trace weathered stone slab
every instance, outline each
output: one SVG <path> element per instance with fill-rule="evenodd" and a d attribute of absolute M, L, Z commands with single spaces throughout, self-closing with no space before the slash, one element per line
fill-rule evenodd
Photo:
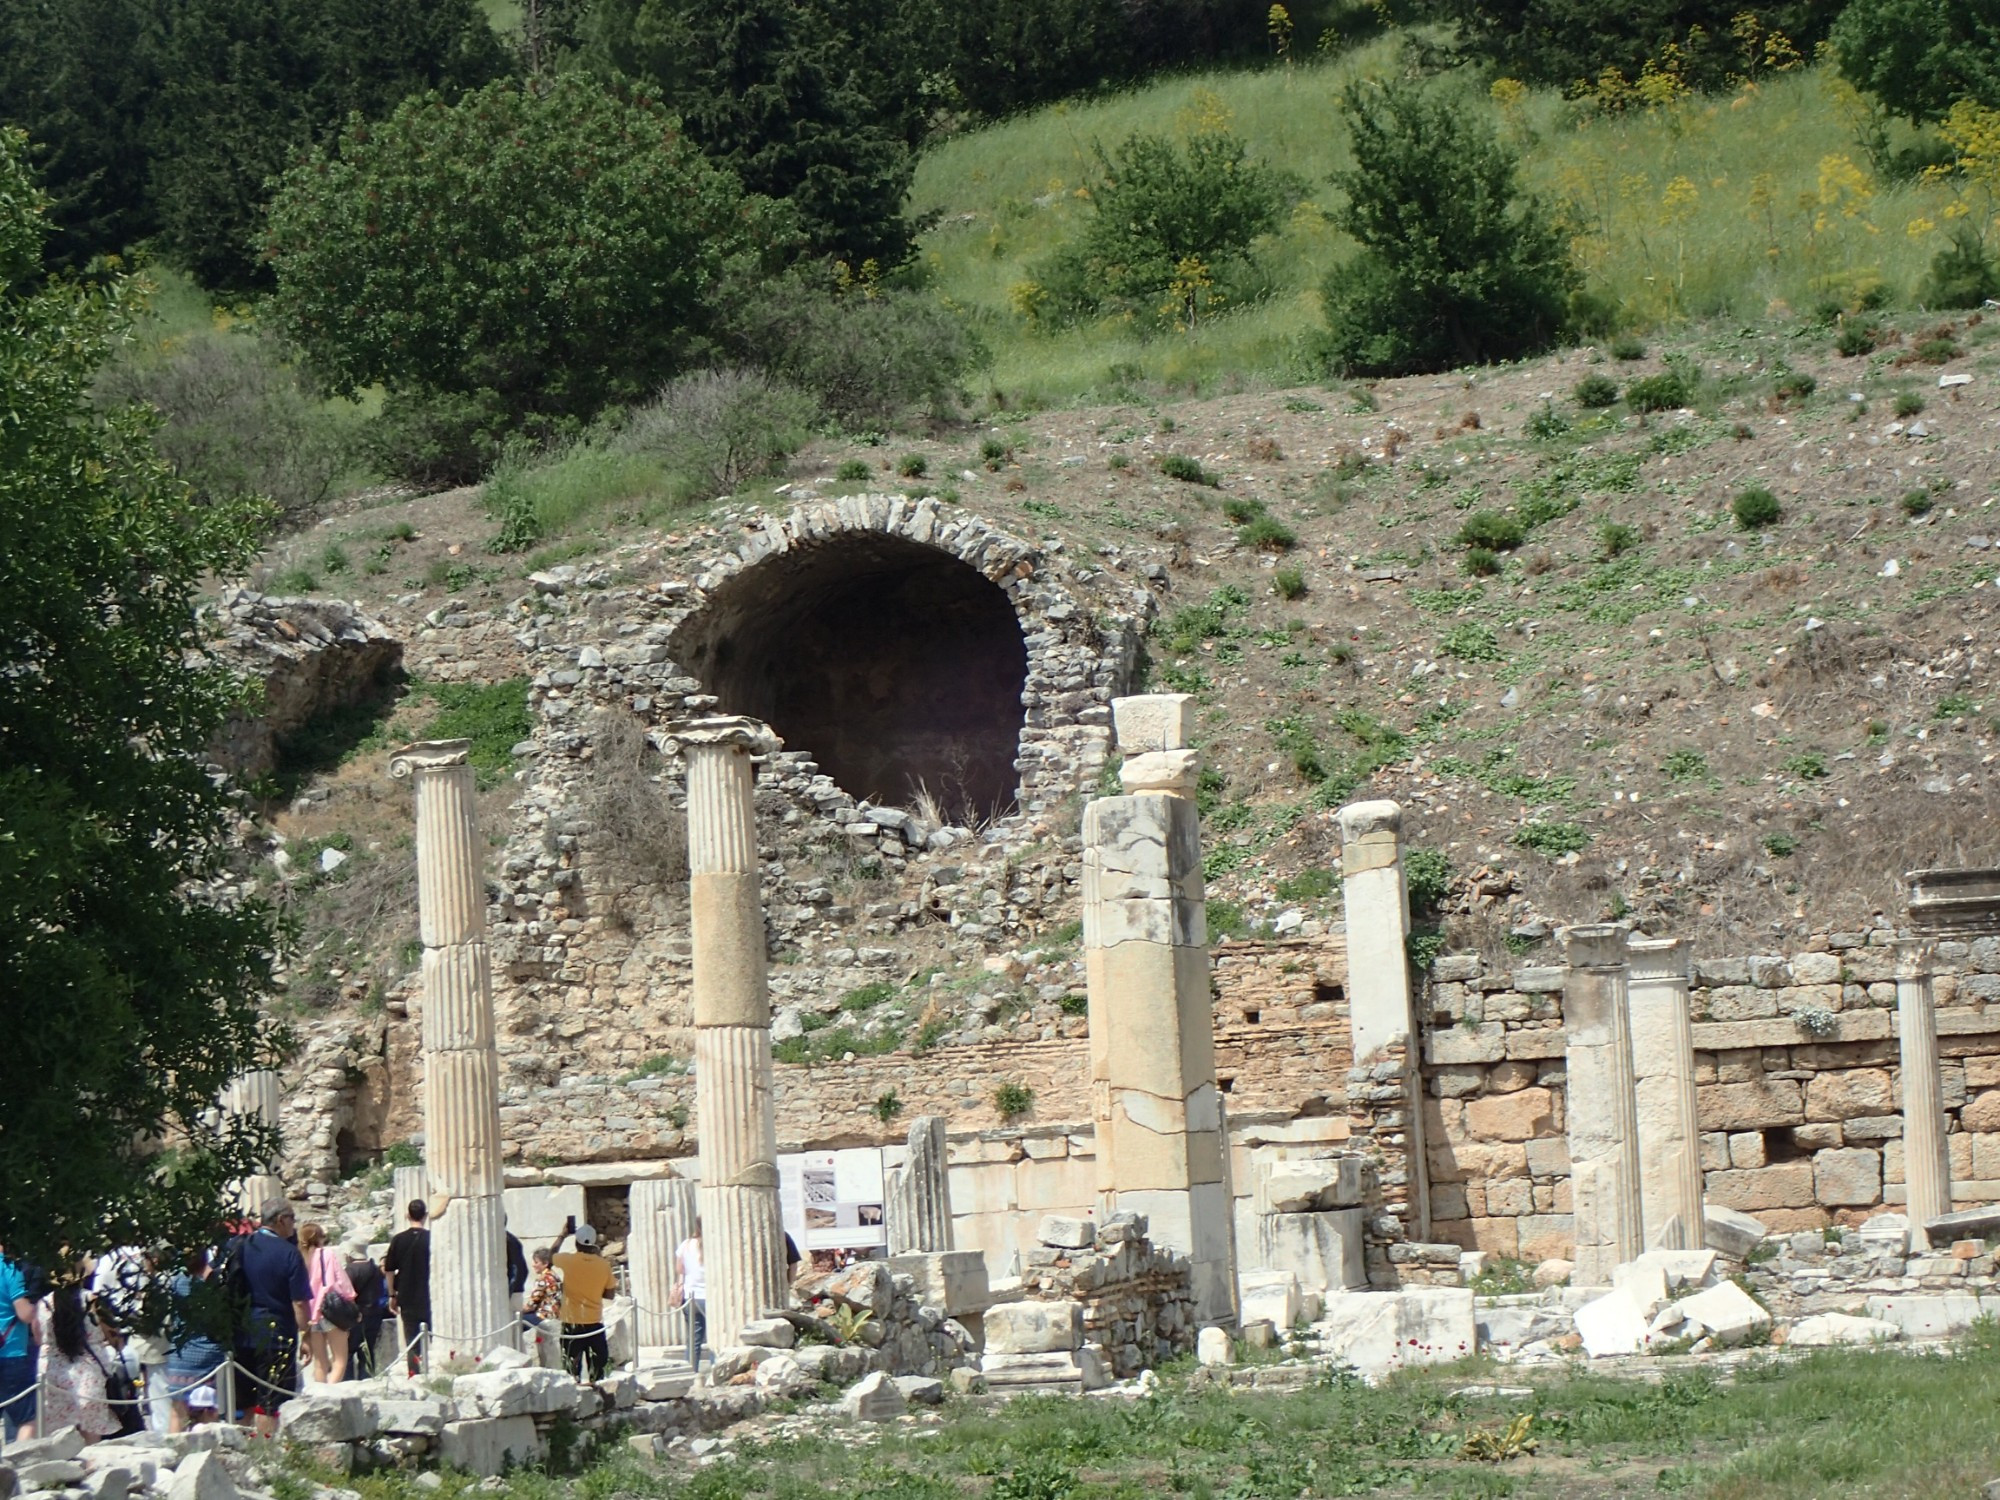
<path fill-rule="evenodd" d="M 441 1464 L 480 1476 L 496 1476 L 511 1467 L 524 1467 L 541 1461 L 544 1447 L 532 1419 L 525 1415 L 470 1419 L 446 1424 L 438 1438 L 438 1457 Z"/>
<path fill-rule="evenodd" d="M 1082 1304 L 1072 1301 L 1021 1301 L 998 1304 L 988 1309 L 984 1317 L 985 1349 L 992 1354 L 1034 1354 L 1074 1350 L 1083 1344 Z"/>

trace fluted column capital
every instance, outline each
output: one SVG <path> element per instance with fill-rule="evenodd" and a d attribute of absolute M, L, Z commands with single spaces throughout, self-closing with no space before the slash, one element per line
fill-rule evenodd
<path fill-rule="evenodd" d="M 410 779 L 418 773 L 441 771 L 467 766 L 471 741 L 467 739 L 417 741 L 392 752 L 389 763 L 389 773 L 393 779 Z"/>
<path fill-rule="evenodd" d="M 781 748 L 783 742 L 767 724 L 749 716 L 717 715 L 693 720 L 672 735 L 687 752 L 706 750 L 742 750 L 754 755 L 769 755 Z"/>

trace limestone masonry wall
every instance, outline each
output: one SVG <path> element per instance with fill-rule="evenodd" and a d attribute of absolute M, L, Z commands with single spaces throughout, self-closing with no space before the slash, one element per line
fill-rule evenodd
<path fill-rule="evenodd" d="M 1775 1231 L 1853 1224 L 1904 1201 L 1893 930 L 1820 934 L 1794 954 L 1695 962 L 1691 995 L 1702 1165 L 1708 1202 L 1752 1213 Z M 1434 964 L 1428 988 L 1424 1068 L 1434 1238 L 1525 1260 L 1568 1255 L 1571 1244 L 1561 967 L 1490 968 L 1475 957 L 1447 957 Z M 1992 1203 L 2000 1193 L 2000 939 L 1939 943 L 1936 995 L 1954 1208 Z"/>

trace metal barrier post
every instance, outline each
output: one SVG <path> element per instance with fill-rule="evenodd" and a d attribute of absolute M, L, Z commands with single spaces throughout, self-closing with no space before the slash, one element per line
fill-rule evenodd
<path fill-rule="evenodd" d="M 224 1361 L 219 1373 L 221 1377 L 219 1393 L 223 1409 L 223 1421 L 228 1424 L 233 1424 L 237 1421 L 239 1412 L 236 1384 L 236 1364 L 232 1355 Z"/>

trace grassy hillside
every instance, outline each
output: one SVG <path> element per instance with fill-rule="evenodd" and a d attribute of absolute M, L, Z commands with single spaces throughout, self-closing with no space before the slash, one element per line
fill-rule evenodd
<path fill-rule="evenodd" d="M 940 293 L 975 316 L 997 355 L 989 383 L 1008 405 L 1049 405 L 1125 386 L 1208 392 L 1315 378 L 1306 337 L 1318 322 L 1317 283 L 1352 247 L 1323 214 L 1335 198 L 1328 176 L 1348 163 L 1338 97 L 1347 83 L 1402 67 L 1398 43 L 1388 38 L 1327 62 L 1175 78 L 1100 101 L 1063 104 L 946 142 L 922 161 L 912 206 L 940 218 L 923 251 Z M 1753 320 L 1804 312 L 1827 300 L 1851 306 L 1876 287 L 1895 304 L 1911 299 L 1936 248 L 1951 189 L 1936 183 L 1882 180 L 1857 139 L 1863 111 L 1827 67 L 1774 75 L 1729 97 L 1689 96 L 1663 107 L 1597 115 L 1545 91 L 1497 90 L 1473 75 L 1447 81 L 1520 147 L 1533 186 L 1566 205 L 1591 290 L 1612 302 L 1622 325 L 1640 331 L 1691 318 Z M 1224 314 L 1192 334 L 1149 336 L 1117 322 L 1057 331 L 1035 330 L 1012 311 L 1009 292 L 1092 211 L 1085 194 L 1098 174 L 1096 154 L 1136 132 L 1178 133 L 1218 119 L 1246 140 L 1255 156 L 1301 175 L 1313 192 L 1262 252 L 1275 289 L 1268 300 Z"/>

